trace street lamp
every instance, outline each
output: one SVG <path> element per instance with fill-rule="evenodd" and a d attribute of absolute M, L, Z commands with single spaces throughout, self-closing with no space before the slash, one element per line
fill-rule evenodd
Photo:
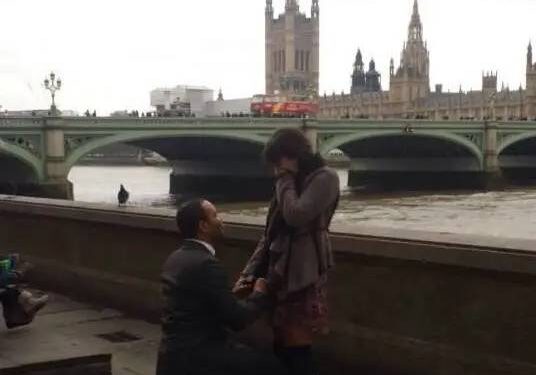
<path fill-rule="evenodd" d="M 53 116 L 57 115 L 57 108 L 55 102 L 55 92 L 61 89 L 62 82 L 60 78 L 59 77 L 56 81 L 56 76 L 52 71 L 50 74 L 50 80 L 47 76 L 44 81 L 44 85 L 46 89 L 50 91 L 52 99 L 52 104 L 50 109 Z"/>

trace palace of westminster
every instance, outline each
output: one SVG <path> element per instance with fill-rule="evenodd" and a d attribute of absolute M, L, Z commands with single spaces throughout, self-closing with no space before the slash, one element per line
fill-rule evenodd
<path fill-rule="evenodd" d="M 381 76 L 376 70 L 373 60 L 366 71 L 361 52 L 357 52 L 353 70 L 350 94 L 324 95 L 318 98 L 320 109 L 319 118 L 370 118 L 377 119 L 400 118 L 447 119 L 474 119 L 519 120 L 536 118 L 536 64 L 533 65 L 532 46 L 529 45 L 527 55 L 526 89 L 511 90 L 507 88 L 497 91 L 497 74 L 489 73 L 482 75 L 482 91 L 443 93 L 441 85 L 436 85 L 435 90 L 431 92 L 429 75 L 430 65 L 429 52 L 423 37 L 423 28 L 419 13 L 418 0 L 414 1 L 413 12 L 408 31 L 408 38 L 403 47 L 399 66 L 395 67 L 393 58 L 390 64 L 389 91 L 384 91 L 381 86 Z M 276 92 L 304 95 L 317 94 L 319 90 L 319 0 L 313 0 L 310 18 L 300 12 L 298 0 L 286 0 L 285 12 L 275 19 L 272 0 L 266 0 L 266 94 L 272 94 Z"/>

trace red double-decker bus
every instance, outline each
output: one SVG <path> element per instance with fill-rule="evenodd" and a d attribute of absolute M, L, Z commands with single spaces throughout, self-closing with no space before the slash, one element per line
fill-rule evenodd
<path fill-rule="evenodd" d="M 254 95 L 251 105 L 251 114 L 256 117 L 289 117 L 293 118 L 297 117 L 301 118 L 306 117 L 316 117 L 319 108 L 317 103 L 313 100 L 304 96 L 299 96 L 287 97 L 275 95 Z"/>

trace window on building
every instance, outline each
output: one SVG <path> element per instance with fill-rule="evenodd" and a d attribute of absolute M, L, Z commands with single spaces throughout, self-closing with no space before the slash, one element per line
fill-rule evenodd
<path fill-rule="evenodd" d="M 304 50 L 300 51 L 300 70 L 303 71 L 304 71 L 304 51 L 302 51 Z"/>
<path fill-rule="evenodd" d="M 308 73 L 310 70 L 310 51 L 307 51 L 306 54 L 305 69 Z"/>
<path fill-rule="evenodd" d="M 294 67 L 295 65 L 295 70 L 298 70 L 299 60 L 299 52 L 296 48 L 295 53 L 295 59 L 294 63 L 295 61 Z"/>

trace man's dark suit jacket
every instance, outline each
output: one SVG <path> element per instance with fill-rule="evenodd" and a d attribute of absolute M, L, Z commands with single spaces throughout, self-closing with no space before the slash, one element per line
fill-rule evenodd
<path fill-rule="evenodd" d="M 163 337 L 163 343 L 173 351 L 183 351 L 202 346 L 207 343 L 225 342 L 229 329 L 236 331 L 243 329 L 247 325 L 255 320 L 267 306 L 267 299 L 263 294 L 254 293 L 244 301 L 240 301 L 232 294 L 227 274 L 221 263 L 215 258 L 203 244 L 190 240 L 186 240 L 181 247 L 168 258 L 164 266 L 162 275 L 164 300 L 165 305 L 162 319 Z"/>

